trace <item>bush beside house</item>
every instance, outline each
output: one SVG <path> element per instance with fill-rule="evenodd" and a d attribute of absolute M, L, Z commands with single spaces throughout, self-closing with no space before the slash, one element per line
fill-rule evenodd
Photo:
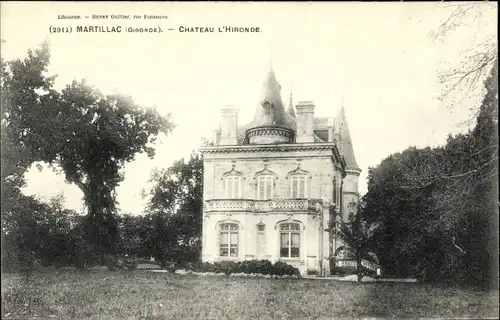
<path fill-rule="evenodd" d="M 300 277 L 300 271 L 296 268 L 283 262 L 278 261 L 274 264 L 267 260 L 250 260 L 238 262 L 234 261 L 204 262 L 194 263 L 183 266 L 171 264 L 166 264 L 168 270 L 173 271 L 183 269 L 198 273 L 207 273 L 231 275 L 232 274 L 255 274 L 277 276 L 283 277 L 284 276 L 290 276 Z"/>

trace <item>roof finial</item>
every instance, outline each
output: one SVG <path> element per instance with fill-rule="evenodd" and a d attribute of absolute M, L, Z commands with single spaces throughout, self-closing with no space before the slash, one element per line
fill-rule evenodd
<path fill-rule="evenodd" d="M 294 118 L 296 117 L 295 114 L 293 103 L 292 97 L 293 95 L 292 91 L 293 83 L 292 81 L 291 83 L 291 87 L 289 100 L 289 104 L 287 110 L 286 110 L 289 115 Z"/>

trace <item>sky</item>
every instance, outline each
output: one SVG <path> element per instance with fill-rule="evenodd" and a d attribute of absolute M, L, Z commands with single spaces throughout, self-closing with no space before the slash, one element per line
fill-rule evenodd
<path fill-rule="evenodd" d="M 281 87 L 283 100 L 287 103 L 289 94 L 293 93 L 294 104 L 302 100 L 312 100 L 316 106 L 315 115 L 321 117 L 334 116 L 343 103 L 349 125 L 357 161 L 363 171 L 360 177 L 360 193 L 366 193 L 367 168 L 375 166 L 392 153 L 399 152 L 410 146 L 424 147 L 442 145 L 448 135 L 467 130 L 472 108 L 480 104 L 481 92 L 470 92 L 461 102 L 450 107 L 450 100 L 439 100 L 444 88 L 438 80 L 440 74 L 458 66 L 470 51 L 492 34 L 496 39 L 497 3 L 479 3 L 475 10 L 481 14 L 481 19 L 469 19 L 464 27 L 457 28 L 441 42 L 434 41 L 430 35 L 456 8 L 449 4 L 428 2 L 408 3 L 315 2 L 245 3 L 214 2 L 210 3 L 100 2 L 1 2 L 1 19 L 2 57 L 7 60 L 25 57 L 28 50 L 39 46 L 47 38 L 51 45 L 51 62 L 48 74 L 57 74 L 56 87 L 62 88 L 73 80 L 84 79 L 106 94 L 117 90 L 130 96 L 145 106 L 156 106 L 162 114 L 170 113 L 177 126 L 172 134 L 156 146 L 156 156 L 152 161 L 142 154 L 124 168 L 125 179 L 117 189 L 119 208 L 122 212 L 141 214 L 146 200 L 141 197 L 141 191 L 148 188 L 148 177 L 153 168 L 168 168 L 177 158 L 186 157 L 199 146 L 201 137 L 210 138 L 219 121 L 220 109 L 228 105 L 236 106 L 239 110 L 238 124 L 243 125 L 251 121 L 258 103 L 260 88 L 271 63 Z M 66 207 L 83 212 L 82 194 L 76 186 L 66 184 L 63 177 L 47 169 L 40 171 L 33 167 L 26 175 L 28 183 L 23 192 L 46 199 L 63 192 Z M 75 33 L 77 25 L 135 27 L 161 27 L 164 33 Z M 58 15 L 93 15 L 167 15 L 167 20 L 126 20 L 58 19 Z M 260 27 L 260 33 L 179 33 L 179 27 L 219 27 Z M 49 27 L 72 27 L 72 33 L 49 33 Z"/>

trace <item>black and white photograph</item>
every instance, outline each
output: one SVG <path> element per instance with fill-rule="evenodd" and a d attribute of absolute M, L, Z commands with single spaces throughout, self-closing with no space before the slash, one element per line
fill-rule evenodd
<path fill-rule="evenodd" d="M 9 319 L 457 319 L 499 319 L 498 60 L 498 3 L 490 1 L 438 2 L 244 2 L 188 1 L 182 2 L 0 1 L 1 201 L 1 319 Z"/>

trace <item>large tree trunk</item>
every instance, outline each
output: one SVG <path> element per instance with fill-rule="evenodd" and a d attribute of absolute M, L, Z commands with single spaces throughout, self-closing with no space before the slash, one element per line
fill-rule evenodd
<path fill-rule="evenodd" d="M 84 200 L 88 210 L 84 233 L 88 242 L 93 248 L 94 253 L 98 256 L 111 254 L 115 251 L 118 240 L 117 222 L 114 211 L 114 200 L 112 196 L 110 188 L 106 186 L 104 182 L 93 180 L 88 186 L 81 184 L 80 187 L 84 193 Z"/>

